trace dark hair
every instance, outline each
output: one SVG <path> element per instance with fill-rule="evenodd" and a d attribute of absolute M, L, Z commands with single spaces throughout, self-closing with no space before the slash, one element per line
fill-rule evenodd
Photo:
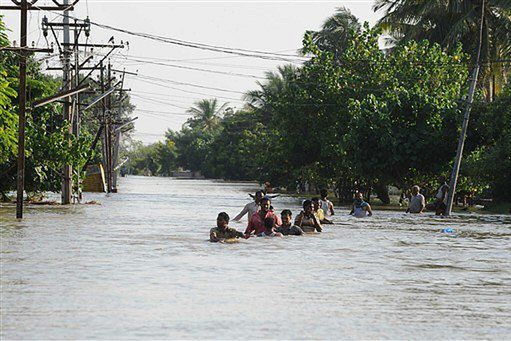
<path fill-rule="evenodd" d="M 273 228 L 275 225 L 275 221 L 272 217 L 268 217 L 264 219 L 264 224 L 265 228 Z"/>
<path fill-rule="evenodd" d="M 260 194 L 264 196 L 265 194 L 265 192 L 261 190 L 259 190 L 255 192 L 256 197 L 259 193 Z"/>
<path fill-rule="evenodd" d="M 314 197 L 310 200 L 313 202 L 319 202 L 319 198 L 318 197 Z"/>
<path fill-rule="evenodd" d="M 216 219 L 221 218 L 227 222 L 229 222 L 230 218 L 228 214 L 226 212 L 222 212 L 218 214 L 218 218 Z"/>
<path fill-rule="evenodd" d="M 327 196 L 328 194 L 328 193 L 327 189 L 321 189 L 320 192 L 320 196 L 323 198 Z"/>
<path fill-rule="evenodd" d="M 308 199 L 307 199 L 303 201 L 302 206 L 304 209 L 307 206 L 312 206 L 312 201 Z"/>
<path fill-rule="evenodd" d="M 288 209 L 284 209 L 281 213 L 282 217 L 284 215 L 290 215 L 288 216 L 292 217 L 292 212 Z"/>

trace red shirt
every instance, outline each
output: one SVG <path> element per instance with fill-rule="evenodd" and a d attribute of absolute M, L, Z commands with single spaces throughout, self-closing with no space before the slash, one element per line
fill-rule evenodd
<path fill-rule="evenodd" d="M 255 235 L 257 235 L 265 231 L 264 223 L 264 219 L 270 217 L 274 219 L 276 226 L 280 226 L 282 223 L 280 217 L 276 216 L 273 211 L 267 211 L 266 215 L 265 216 L 262 220 L 259 214 L 260 210 L 259 210 L 253 214 L 249 221 L 245 234 L 250 234 L 254 231 L 255 231 Z"/>

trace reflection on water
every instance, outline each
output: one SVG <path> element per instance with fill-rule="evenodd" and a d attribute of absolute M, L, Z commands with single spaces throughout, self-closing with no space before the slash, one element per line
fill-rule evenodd
<path fill-rule="evenodd" d="M 337 209 L 336 225 L 325 227 L 323 234 L 275 239 L 254 238 L 234 244 L 214 244 L 207 242 L 209 228 L 214 227 L 217 213 L 225 210 L 233 217 L 250 200 L 247 193 L 254 190 L 253 184 L 157 178 L 130 177 L 120 181 L 121 193 L 108 197 L 88 194 L 87 199 L 100 201 L 101 205 L 29 207 L 22 223 L 14 220 L 14 207 L 0 208 L 1 257 L 1 335 L 2 339 L 25 338 L 75 339 L 178 338 L 323 338 L 391 338 L 438 339 L 480 338 L 503 339 L 511 336 L 511 219 L 507 216 L 462 215 L 445 218 L 406 215 L 399 212 L 376 212 L 373 217 L 358 220 L 347 215 L 348 209 Z M 295 215 L 299 209 L 299 199 L 281 196 L 273 201 L 275 209 L 291 208 Z M 239 231 L 245 228 L 245 218 L 242 223 L 232 223 Z M 447 227 L 453 228 L 454 233 L 441 233 Z"/>

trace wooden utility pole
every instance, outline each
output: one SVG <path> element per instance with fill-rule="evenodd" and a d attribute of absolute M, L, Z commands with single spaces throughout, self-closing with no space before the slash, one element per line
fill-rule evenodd
<path fill-rule="evenodd" d="M 480 59 L 482 44 L 483 29 L 484 23 L 485 0 L 483 0 L 482 3 L 480 28 L 479 29 L 479 39 L 475 65 L 471 75 L 469 90 L 464 111 L 464 116 L 461 129 L 461 132 L 458 143 L 457 152 L 450 180 L 450 185 L 446 208 L 445 215 L 451 215 L 453 204 L 459 172 L 461 164 L 464 146 L 470 115 L 472 105 L 480 67 Z"/>
<path fill-rule="evenodd" d="M 63 10 L 63 6 L 48 6 L 36 7 L 35 4 L 38 0 L 32 0 L 30 3 L 26 0 L 11 0 L 16 6 L 0 6 L 0 10 L 20 10 L 20 48 L 6 48 L 5 51 L 18 51 L 20 60 L 19 63 L 19 90 L 18 97 L 19 101 L 18 134 L 18 157 L 17 164 L 18 168 L 17 175 L 17 193 L 16 216 L 20 220 L 23 216 L 23 204 L 24 188 L 25 166 L 25 137 L 26 115 L 26 75 L 27 57 L 30 52 L 54 52 L 51 49 L 27 48 L 27 16 L 29 10 Z M 66 10 L 72 10 L 74 5 L 80 0 L 76 0 L 71 6 L 66 6 Z"/>
<path fill-rule="evenodd" d="M 111 123 L 112 113 L 112 107 L 111 94 L 106 97 L 107 110 L 106 111 L 106 124 L 105 128 L 106 140 L 106 158 L 107 188 L 107 193 L 112 192 L 112 179 L 113 181 L 112 172 L 112 127 Z M 111 65 L 109 61 L 107 68 L 107 79 L 108 89 L 112 88 L 111 77 Z"/>
<path fill-rule="evenodd" d="M 26 114 L 26 73 L 27 55 L 23 48 L 27 48 L 27 21 L 28 5 L 27 0 L 22 0 L 21 5 L 20 40 L 20 47 L 23 49 L 20 51 L 19 74 L 19 120 L 18 143 L 18 161 L 17 184 L 17 202 L 16 217 L 20 220 L 23 216 L 23 203 L 24 185 L 25 163 L 25 136 Z"/>

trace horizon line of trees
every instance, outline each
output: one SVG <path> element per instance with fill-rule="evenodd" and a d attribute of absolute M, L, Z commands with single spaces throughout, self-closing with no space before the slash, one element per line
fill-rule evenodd
<path fill-rule="evenodd" d="M 214 99 L 203 99 L 187 112 L 195 115 L 185 123 L 180 131 L 167 131 L 164 141 L 148 146 L 136 146 L 128 153 L 131 157 L 128 167 L 136 174 L 169 175 L 177 168 L 200 171 L 207 177 L 224 179 L 269 181 L 275 186 L 293 189 L 307 185 L 334 188 L 341 199 L 348 199 L 355 187 L 373 190 L 384 203 L 389 203 L 388 188 L 391 184 L 403 190 L 416 183 L 430 190 L 435 188 L 440 175 L 449 176 L 455 154 L 467 85 L 468 72 L 472 65 L 474 45 L 459 42 L 469 42 L 481 12 L 481 2 L 457 1 L 466 5 L 461 10 L 471 14 L 466 31 L 459 27 L 444 30 L 445 38 L 440 37 L 440 30 L 428 30 L 419 17 L 421 13 L 426 13 L 423 19 L 440 26 L 447 15 L 436 18 L 433 14 L 454 9 L 437 7 L 435 11 L 419 12 L 407 1 L 397 1 L 378 1 L 375 7 L 388 9 L 379 26 L 371 29 L 367 24 L 363 25 L 347 10 L 342 8 L 326 21 L 321 31 L 305 33 L 301 52 L 311 58 L 301 66 L 283 65 L 275 72 L 267 72 L 265 82 L 258 83 L 260 89 L 246 93 L 246 107 L 234 112 Z M 509 6 L 501 1 L 486 1 L 485 21 L 487 26 L 484 38 L 488 46 L 476 102 L 473 108 L 458 190 L 488 196 L 501 201 L 511 201 L 511 89 L 508 84 L 509 70 L 507 64 L 494 62 L 492 58 L 509 58 L 511 49 L 509 34 L 500 25 L 510 25 Z M 383 53 L 378 46 L 383 27 L 394 36 L 394 46 Z M 400 19 L 407 7 L 409 12 L 406 25 Z M 505 15 L 507 20 L 492 21 L 495 15 Z"/>

